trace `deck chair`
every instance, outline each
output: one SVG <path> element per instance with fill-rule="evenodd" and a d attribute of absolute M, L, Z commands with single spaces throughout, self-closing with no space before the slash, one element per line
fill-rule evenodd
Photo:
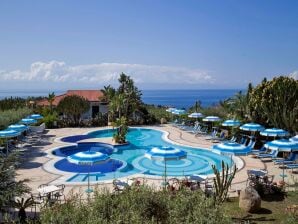
<path fill-rule="evenodd" d="M 232 136 L 232 138 L 228 141 L 235 142 L 237 141 L 237 137 L 236 136 Z"/>
<path fill-rule="evenodd" d="M 189 126 L 181 127 L 182 130 L 188 132 L 193 132 L 194 131 L 198 128 L 199 124 L 197 123 L 196 122 L 194 126 Z"/>
<path fill-rule="evenodd" d="M 293 164 L 295 163 L 297 158 L 298 158 L 298 154 L 292 153 L 291 153 L 288 158 L 284 159 L 279 159 L 274 161 L 274 164 L 277 165 L 289 164 Z"/>
<path fill-rule="evenodd" d="M 251 148 L 252 150 L 254 148 L 256 141 L 253 139 L 251 139 L 248 144 L 247 147 Z"/>
<path fill-rule="evenodd" d="M 267 154 L 268 153 L 260 154 L 256 157 L 259 158 L 261 159 L 264 158 L 272 158 L 270 159 L 275 158 L 276 158 L 278 153 L 278 150 L 272 150 L 272 152 Z"/>
<path fill-rule="evenodd" d="M 211 139 L 212 143 L 217 143 L 221 141 L 225 141 L 225 138 L 226 132 L 222 131 L 219 136 L 217 136 Z"/>
<path fill-rule="evenodd" d="M 215 139 L 218 132 L 216 129 L 214 129 L 211 134 L 207 137 L 204 139 L 208 140 L 212 140 L 214 137 Z"/>
<path fill-rule="evenodd" d="M 252 150 L 251 153 L 252 154 L 254 155 L 265 154 L 265 153 L 267 150 L 263 145 L 261 148 L 256 150 Z"/>
<path fill-rule="evenodd" d="M 293 172 L 293 169 L 298 169 L 298 164 L 288 164 L 287 163 L 286 168 L 291 169 L 292 169 Z"/>
<path fill-rule="evenodd" d="M 200 131 L 197 132 L 195 136 L 198 137 L 196 136 L 204 135 L 208 134 L 208 127 L 202 127 Z"/>
<path fill-rule="evenodd" d="M 239 144 L 245 144 L 247 140 L 245 136 L 242 136 L 239 142 Z"/>

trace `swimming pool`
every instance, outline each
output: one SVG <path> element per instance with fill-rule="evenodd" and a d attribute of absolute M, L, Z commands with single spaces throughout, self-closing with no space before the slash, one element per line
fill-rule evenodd
<path fill-rule="evenodd" d="M 129 128 L 127 139 L 130 144 L 126 147 L 114 147 L 110 145 L 102 143 L 78 143 L 79 145 L 67 146 L 54 150 L 52 153 L 61 158 L 54 165 L 56 169 L 74 174 L 66 181 L 71 182 L 82 182 L 87 181 L 88 175 L 86 170 L 90 169 L 90 180 L 94 181 L 109 180 L 117 178 L 126 177 L 135 174 L 142 174 L 154 177 L 163 176 L 165 171 L 165 165 L 164 161 L 150 160 L 143 155 L 152 147 L 171 146 L 186 151 L 188 156 L 184 159 L 171 161 L 166 161 L 167 171 L 167 175 L 176 177 L 194 174 L 208 175 L 213 173 L 211 165 L 214 165 L 220 169 L 222 160 L 230 165 L 232 162 L 230 158 L 214 153 L 208 150 L 183 146 L 174 144 L 166 140 L 165 133 L 154 129 L 140 128 Z M 105 153 L 109 155 L 111 160 L 106 163 L 89 167 L 71 164 L 67 161 L 66 157 L 77 152 L 88 150 L 93 150 Z M 114 129 L 106 129 L 89 133 L 86 135 L 70 136 L 60 139 L 65 142 L 74 143 L 82 139 L 87 140 L 90 138 L 90 142 L 92 142 L 92 138 L 101 138 L 112 137 L 114 133 Z"/>

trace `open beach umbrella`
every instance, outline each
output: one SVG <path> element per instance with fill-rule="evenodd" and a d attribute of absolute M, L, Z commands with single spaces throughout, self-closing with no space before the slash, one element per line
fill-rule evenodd
<path fill-rule="evenodd" d="M 278 139 L 280 140 L 275 140 L 267 143 L 264 145 L 266 149 L 267 148 L 273 150 L 277 150 L 281 152 L 289 152 L 298 151 L 298 143 L 291 141 L 287 139 Z"/>
<path fill-rule="evenodd" d="M 14 130 L 6 129 L 1 131 L 0 132 L 0 138 L 6 139 L 6 155 L 8 152 L 8 143 L 7 139 L 10 138 L 16 137 L 20 135 L 20 132 Z"/>
<path fill-rule="evenodd" d="M 263 129 L 265 128 L 261 125 L 256 123 L 247 123 L 241 126 L 240 127 L 241 130 L 254 132 L 259 131 L 265 130 Z"/>
<path fill-rule="evenodd" d="M 189 118 L 201 118 L 205 116 L 203 114 L 198 112 L 195 112 L 188 115 Z"/>
<path fill-rule="evenodd" d="M 30 118 L 38 120 L 41 119 L 43 119 L 43 116 L 39 114 L 34 114 L 30 115 Z"/>
<path fill-rule="evenodd" d="M 110 158 L 107 154 L 104 154 L 100 152 L 94 151 L 83 151 L 74 154 L 67 157 L 67 159 L 70 163 L 74 163 L 80 165 L 87 165 L 89 166 L 88 177 L 88 188 L 86 191 L 88 194 L 92 192 L 92 189 L 90 189 L 90 167 L 93 165 L 107 162 Z"/>
<path fill-rule="evenodd" d="M 208 116 L 204 118 L 203 117 L 203 121 L 208 122 L 214 122 L 219 121 L 222 119 L 217 116 Z"/>
<path fill-rule="evenodd" d="M 190 180 L 199 182 L 204 181 L 206 180 L 206 176 L 195 174 L 193 174 L 187 177 L 189 180 Z"/>
<path fill-rule="evenodd" d="M 177 109 L 178 108 L 170 108 L 166 109 L 166 111 L 171 113 Z"/>
<path fill-rule="evenodd" d="M 153 147 L 144 154 L 144 156 L 151 160 L 159 160 L 164 161 L 165 167 L 165 183 L 167 183 L 166 178 L 166 161 L 171 160 L 178 160 L 186 158 L 187 154 L 185 151 L 176 148 L 170 147 Z"/>
<path fill-rule="evenodd" d="M 240 126 L 241 122 L 238 120 L 225 120 L 222 124 L 222 126 L 233 127 L 235 127 Z"/>
<path fill-rule="evenodd" d="M 20 132 L 22 132 L 28 130 L 28 127 L 26 125 L 22 124 L 12 124 L 14 125 L 9 125 L 8 128 L 10 130 L 14 130 Z"/>
<path fill-rule="evenodd" d="M 289 139 L 290 141 L 298 143 L 298 135 L 295 136 Z"/>
<path fill-rule="evenodd" d="M 252 148 L 235 142 L 224 142 L 219 144 L 213 145 L 213 149 L 217 150 L 221 152 L 230 153 L 236 155 L 246 155 L 251 152 Z"/>
<path fill-rule="evenodd" d="M 37 123 L 37 120 L 30 118 L 25 118 L 21 119 L 20 123 L 22 124 L 29 125 Z"/>
<path fill-rule="evenodd" d="M 266 129 L 260 132 L 260 135 L 264 136 L 277 137 L 283 137 L 288 135 L 288 132 L 282 129 L 274 128 L 269 128 L 271 129 Z"/>
<path fill-rule="evenodd" d="M 286 152 L 298 152 L 298 143 L 291 141 L 287 139 L 278 139 L 280 140 L 275 140 L 267 143 L 264 145 L 266 149 L 267 148 L 273 150 L 278 150 L 279 152 L 283 152 L 283 155 L 285 151 Z M 283 168 L 283 173 L 281 175 L 284 182 L 284 178 L 286 175 L 284 173 L 284 166 Z M 282 156 L 284 157 L 284 155 Z"/>
<path fill-rule="evenodd" d="M 214 125 L 212 123 L 215 122 L 219 121 L 222 119 L 217 116 L 208 116 L 202 119 L 204 120 L 202 121 L 207 122 L 211 122 L 211 125 L 212 126 Z M 209 130 L 209 126 L 208 124 L 208 128 Z"/>
<path fill-rule="evenodd" d="M 174 110 L 170 113 L 177 115 L 181 115 L 186 114 L 186 111 L 183 109 L 178 109 Z"/>

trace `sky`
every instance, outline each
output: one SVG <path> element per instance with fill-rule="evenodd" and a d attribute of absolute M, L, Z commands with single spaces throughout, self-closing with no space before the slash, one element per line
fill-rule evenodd
<path fill-rule="evenodd" d="M 0 5 L 0 91 L 21 89 L 38 90 L 42 89 L 55 90 L 99 88 L 109 84 L 116 85 L 118 76 L 122 72 L 132 77 L 139 89 L 210 89 L 245 88 L 250 81 L 256 86 L 265 76 L 269 79 L 279 75 L 287 75 L 298 78 L 298 1 L 294 0 L 249 0 L 217 0 L 193 0 L 105 0 L 69 0 L 27 1 L 3 0 Z"/>

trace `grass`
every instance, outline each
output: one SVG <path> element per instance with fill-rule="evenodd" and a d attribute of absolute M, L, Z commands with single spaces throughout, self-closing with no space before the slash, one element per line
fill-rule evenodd
<path fill-rule="evenodd" d="M 229 202 L 225 202 L 223 206 L 227 215 L 232 218 L 235 223 L 298 223 L 298 213 L 295 217 L 287 212 L 286 211 L 287 206 L 294 205 L 294 204 L 298 205 L 298 192 L 297 191 L 293 192 L 288 192 L 286 196 L 284 197 L 280 195 L 272 195 L 268 196 L 262 200 L 261 206 L 261 210 L 259 212 L 254 214 L 245 212 L 239 208 L 239 198 L 232 198 Z"/>

